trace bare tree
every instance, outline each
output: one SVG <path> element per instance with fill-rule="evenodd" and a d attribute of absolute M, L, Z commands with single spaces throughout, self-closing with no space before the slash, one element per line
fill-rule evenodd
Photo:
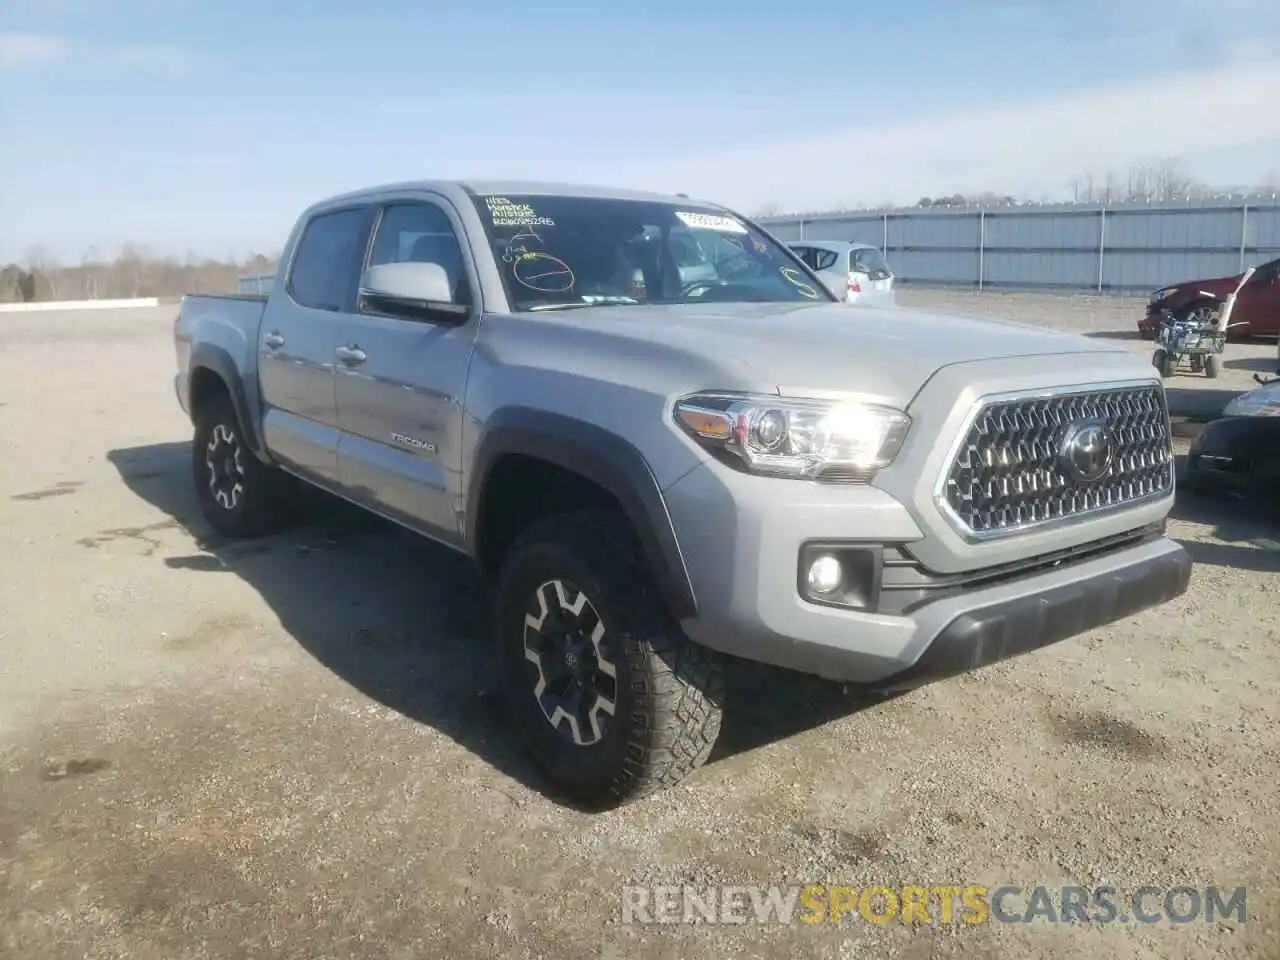
<path fill-rule="evenodd" d="M 1121 177 L 1116 171 L 1086 172 L 1069 182 L 1074 201 L 1086 203 L 1118 203 L 1128 201 L 1156 202 L 1185 199 L 1198 199 L 1210 194 L 1214 191 L 1190 176 L 1177 161 L 1165 161 L 1132 165 Z"/>
<path fill-rule="evenodd" d="M 119 276 L 127 291 L 126 298 L 139 298 L 142 281 L 142 259 L 137 245 L 131 242 L 126 242 L 122 247 L 121 252 L 116 261 L 114 273 Z"/>
<path fill-rule="evenodd" d="M 26 264 L 35 277 L 36 295 L 33 299 L 40 299 L 42 288 L 47 289 L 49 293 L 48 299 L 57 300 L 59 288 L 58 265 L 56 260 L 45 246 L 37 244 L 27 248 L 24 258 Z"/>
<path fill-rule="evenodd" d="M 273 255 L 251 253 L 245 258 L 212 259 L 189 252 L 182 261 L 172 257 L 159 257 L 137 244 L 124 244 L 117 255 L 108 260 L 92 247 L 85 251 L 76 265 L 60 267 L 45 247 L 33 246 L 24 253 L 24 265 L 0 266 L 0 301 L 55 300 L 59 294 L 92 298 L 123 298 L 157 296 L 176 296 L 191 292 L 235 293 L 237 276 L 274 271 L 277 260 Z"/>
<path fill-rule="evenodd" d="M 90 246 L 81 258 L 80 267 L 82 275 L 83 295 L 86 299 L 98 299 L 98 271 L 97 266 L 98 254 L 95 247 Z"/>

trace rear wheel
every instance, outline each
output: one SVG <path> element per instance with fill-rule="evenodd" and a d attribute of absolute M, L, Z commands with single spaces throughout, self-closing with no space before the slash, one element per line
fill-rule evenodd
<path fill-rule="evenodd" d="M 719 734 L 723 699 L 723 656 L 689 641 L 668 615 L 652 583 L 637 542 L 625 520 L 609 511 L 593 509 L 552 517 L 536 523 L 516 541 L 504 561 L 497 592 L 496 631 L 505 700 L 515 726 L 542 771 L 576 799 L 597 807 L 614 806 L 678 783 L 707 760 Z"/>
<path fill-rule="evenodd" d="M 1206 377 L 1211 379 L 1219 377 L 1220 367 L 1220 358 L 1216 355 L 1205 357 L 1204 364 L 1204 372 Z"/>
<path fill-rule="evenodd" d="M 217 532 L 230 537 L 252 537 L 270 531 L 278 519 L 285 479 L 283 474 L 259 460 L 245 443 L 241 426 L 229 398 L 220 395 L 208 401 L 198 412 L 192 451 L 192 469 L 197 498 L 203 516 Z"/>
<path fill-rule="evenodd" d="M 1176 359 L 1168 352 L 1162 349 L 1157 349 L 1153 356 L 1153 365 L 1159 370 L 1162 377 L 1167 378 L 1174 376 L 1176 368 Z"/>

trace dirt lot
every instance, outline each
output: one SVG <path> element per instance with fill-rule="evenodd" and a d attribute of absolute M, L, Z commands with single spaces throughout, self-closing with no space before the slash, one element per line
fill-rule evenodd
<path fill-rule="evenodd" d="M 867 704 L 800 677 L 743 668 L 734 674 L 725 739 L 715 761 L 676 791 L 606 815 L 584 814 L 552 801 L 504 734 L 481 638 L 482 598 L 462 563 L 381 524 L 335 509 L 288 536 L 237 546 L 208 540 L 188 487 L 188 425 L 173 401 L 169 309 L 96 314 L 0 316 L 0 954 L 13 960 L 233 958 L 630 957 L 1280 957 L 1280 605 L 1276 601 L 1280 533 L 1236 502 L 1181 501 L 1170 530 L 1198 559 L 1190 593 L 1175 604 L 1027 657 L 885 702 Z M 852 919 L 839 926 L 625 926 L 619 920 L 622 885 L 660 883 L 1024 884 L 1248 886 L 1248 922 L 1093 926 L 1008 925 L 913 927 Z M 999 315 L 1116 336 L 1133 330 L 1134 301 L 1018 295 L 973 295 L 906 290 L 902 302 Z M 1228 374 L 1212 384 L 1188 375 L 1170 386 L 1175 411 L 1218 407 L 1274 358 L 1274 346 L 1231 348 Z"/>

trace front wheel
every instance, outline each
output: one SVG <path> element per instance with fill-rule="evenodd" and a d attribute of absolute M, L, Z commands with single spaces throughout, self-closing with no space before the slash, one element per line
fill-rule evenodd
<path fill-rule="evenodd" d="M 1159 370 L 1162 378 L 1170 378 L 1175 375 L 1176 363 L 1176 359 L 1166 350 L 1160 349 L 1155 351 L 1152 362 L 1154 366 Z"/>
<path fill-rule="evenodd" d="M 1204 372 L 1206 377 L 1211 379 L 1219 377 L 1220 367 L 1220 358 L 1214 354 L 1205 358 L 1204 363 Z"/>
<path fill-rule="evenodd" d="M 499 580 L 495 623 L 504 697 L 514 725 L 539 766 L 562 790 L 595 807 L 615 806 L 678 783 L 708 759 L 720 731 L 724 687 L 723 656 L 689 641 L 668 615 L 654 587 L 636 539 L 623 519 L 607 511 L 586 510 L 541 520 L 519 538 L 506 557 Z"/>

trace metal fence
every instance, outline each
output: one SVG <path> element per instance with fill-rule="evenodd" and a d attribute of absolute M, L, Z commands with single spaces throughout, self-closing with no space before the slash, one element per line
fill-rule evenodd
<path fill-rule="evenodd" d="M 759 217 L 759 222 L 782 240 L 820 239 L 867 243 L 882 247 L 893 271 L 903 282 L 1000 288 L 1084 290 L 1123 292 L 1145 291 L 1174 282 L 1236 274 L 1249 266 L 1280 257 L 1280 196 L 1266 195 L 1166 203 L 1063 204 L 844 211 Z"/>

